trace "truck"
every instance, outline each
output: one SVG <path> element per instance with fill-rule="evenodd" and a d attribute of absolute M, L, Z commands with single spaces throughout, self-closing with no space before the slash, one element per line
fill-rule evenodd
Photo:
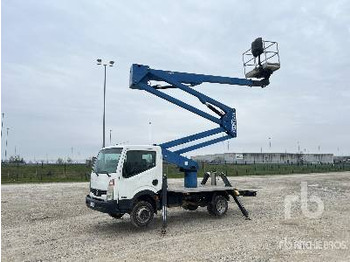
<path fill-rule="evenodd" d="M 191 151 L 233 138 L 237 136 L 236 110 L 220 102 L 201 93 L 194 88 L 203 83 L 215 83 L 231 85 L 265 87 L 270 84 L 269 79 L 273 72 L 280 68 L 279 50 L 277 42 L 267 41 L 257 38 L 251 45 L 250 49 L 243 53 L 243 65 L 246 78 L 237 78 L 159 70 L 152 69 L 148 66 L 135 64 L 131 67 L 129 88 L 146 91 L 208 120 L 219 125 L 218 127 L 157 145 L 118 145 L 102 148 L 93 162 L 90 183 L 90 191 L 86 198 L 86 205 L 91 209 L 105 213 L 117 219 L 129 213 L 131 222 L 135 227 L 146 227 L 153 219 L 156 212 L 161 211 L 163 224 L 162 231 L 164 233 L 167 223 L 167 208 L 181 207 L 187 210 L 195 210 L 200 207 L 206 207 L 210 215 L 219 218 L 225 215 L 228 209 L 228 202 L 231 196 L 244 216 L 249 220 L 249 215 L 240 200 L 239 196 L 256 196 L 256 191 L 248 190 L 239 190 L 232 186 L 225 173 L 206 172 L 198 186 L 197 173 L 199 167 L 198 162 L 183 155 Z M 177 88 L 197 98 L 203 104 L 215 114 L 210 114 L 164 92 L 161 90 Z M 163 169 L 163 161 L 174 164 L 185 174 L 183 187 L 170 184 Z M 216 182 L 219 176 L 223 182 L 220 186 Z M 210 185 L 206 184 L 210 177 Z M 209 140 L 201 141 L 209 137 Z"/>

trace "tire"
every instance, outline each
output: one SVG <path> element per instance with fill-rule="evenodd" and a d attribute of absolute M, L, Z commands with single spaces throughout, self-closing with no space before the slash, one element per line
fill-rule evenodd
<path fill-rule="evenodd" d="M 186 210 L 194 211 L 198 209 L 198 205 L 188 204 L 189 205 L 185 205 L 182 207 Z"/>
<path fill-rule="evenodd" d="M 209 213 L 209 214 L 213 215 L 217 217 L 221 217 L 225 215 L 227 211 L 228 207 L 228 203 L 227 200 L 224 196 L 220 195 L 215 195 L 217 196 L 214 196 L 212 201 L 208 204 L 207 209 Z"/>
<path fill-rule="evenodd" d="M 212 204 L 210 202 L 207 206 L 207 210 L 210 215 L 215 215 L 213 212 Z"/>
<path fill-rule="evenodd" d="M 118 219 L 123 218 L 121 217 L 125 214 L 123 213 L 109 213 L 110 216 L 116 219 Z"/>
<path fill-rule="evenodd" d="M 145 201 L 140 201 L 134 206 L 130 214 L 131 222 L 134 226 L 139 227 L 145 227 L 153 220 L 154 214 L 154 209 L 152 205 L 149 202 Z"/>

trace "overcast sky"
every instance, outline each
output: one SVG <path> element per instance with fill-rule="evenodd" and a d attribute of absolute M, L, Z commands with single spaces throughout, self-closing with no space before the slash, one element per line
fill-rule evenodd
<path fill-rule="evenodd" d="M 202 1 L 64 1 L 3 0 L 1 15 L 2 58 L 1 79 L 1 111 L 5 113 L 4 129 L 9 128 L 8 155 L 15 155 L 15 150 L 27 160 L 54 160 L 60 157 L 72 157 L 76 159 L 84 159 L 97 153 L 102 144 L 103 84 L 103 68 L 96 65 L 96 58 L 116 61 L 115 66 L 107 71 L 106 124 L 106 145 L 110 143 L 109 134 L 112 129 L 112 143 L 127 143 L 137 144 L 160 143 L 214 127 L 212 123 L 178 107 L 142 91 L 128 89 L 130 66 L 134 63 L 147 64 L 150 68 L 237 77 L 244 77 L 241 56 L 256 37 L 277 41 L 280 45 L 281 69 L 271 76 L 271 85 L 265 89 L 258 88 L 205 84 L 197 89 L 237 110 L 238 135 L 235 139 L 196 151 L 191 154 L 234 152 L 296 152 L 299 144 L 300 149 L 312 153 L 350 154 L 350 86 L 347 78 L 350 71 L 350 1 L 342 1 Z M 4 142 L 7 136 L 2 136 L 2 153 L 4 158 Z M 202 108 L 196 99 L 189 100 L 186 96 L 186 101 L 190 101 Z"/>

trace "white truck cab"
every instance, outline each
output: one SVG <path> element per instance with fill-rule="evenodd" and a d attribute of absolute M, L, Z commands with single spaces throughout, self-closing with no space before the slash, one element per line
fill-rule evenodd
<path fill-rule="evenodd" d="M 101 149 L 97 157 L 91 174 L 90 193 L 89 195 L 93 198 L 104 200 L 114 200 L 118 201 L 125 200 L 130 200 L 138 193 L 144 191 L 149 191 L 156 193 L 161 189 L 162 173 L 162 159 L 161 148 L 157 146 L 127 145 L 129 146 L 118 146 L 108 147 Z"/>
<path fill-rule="evenodd" d="M 151 203 L 153 211 L 158 210 L 155 199 L 162 186 L 162 173 L 163 166 L 162 161 L 162 152 L 160 146 L 138 145 L 122 145 L 102 148 L 98 154 L 95 160 L 91 174 L 90 187 L 90 192 L 86 199 L 86 204 L 91 208 L 108 214 L 115 218 L 119 218 L 125 214 L 131 212 L 136 200 L 144 199 Z"/>

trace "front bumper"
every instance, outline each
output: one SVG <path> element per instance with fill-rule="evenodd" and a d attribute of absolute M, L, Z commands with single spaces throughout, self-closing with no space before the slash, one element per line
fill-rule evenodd
<path fill-rule="evenodd" d="M 103 200 L 98 200 L 100 199 L 93 198 L 89 195 L 87 195 L 86 198 L 86 204 L 89 208 L 100 212 L 112 214 L 120 213 L 124 213 L 118 208 L 118 201 L 114 200 L 107 201 Z"/>

